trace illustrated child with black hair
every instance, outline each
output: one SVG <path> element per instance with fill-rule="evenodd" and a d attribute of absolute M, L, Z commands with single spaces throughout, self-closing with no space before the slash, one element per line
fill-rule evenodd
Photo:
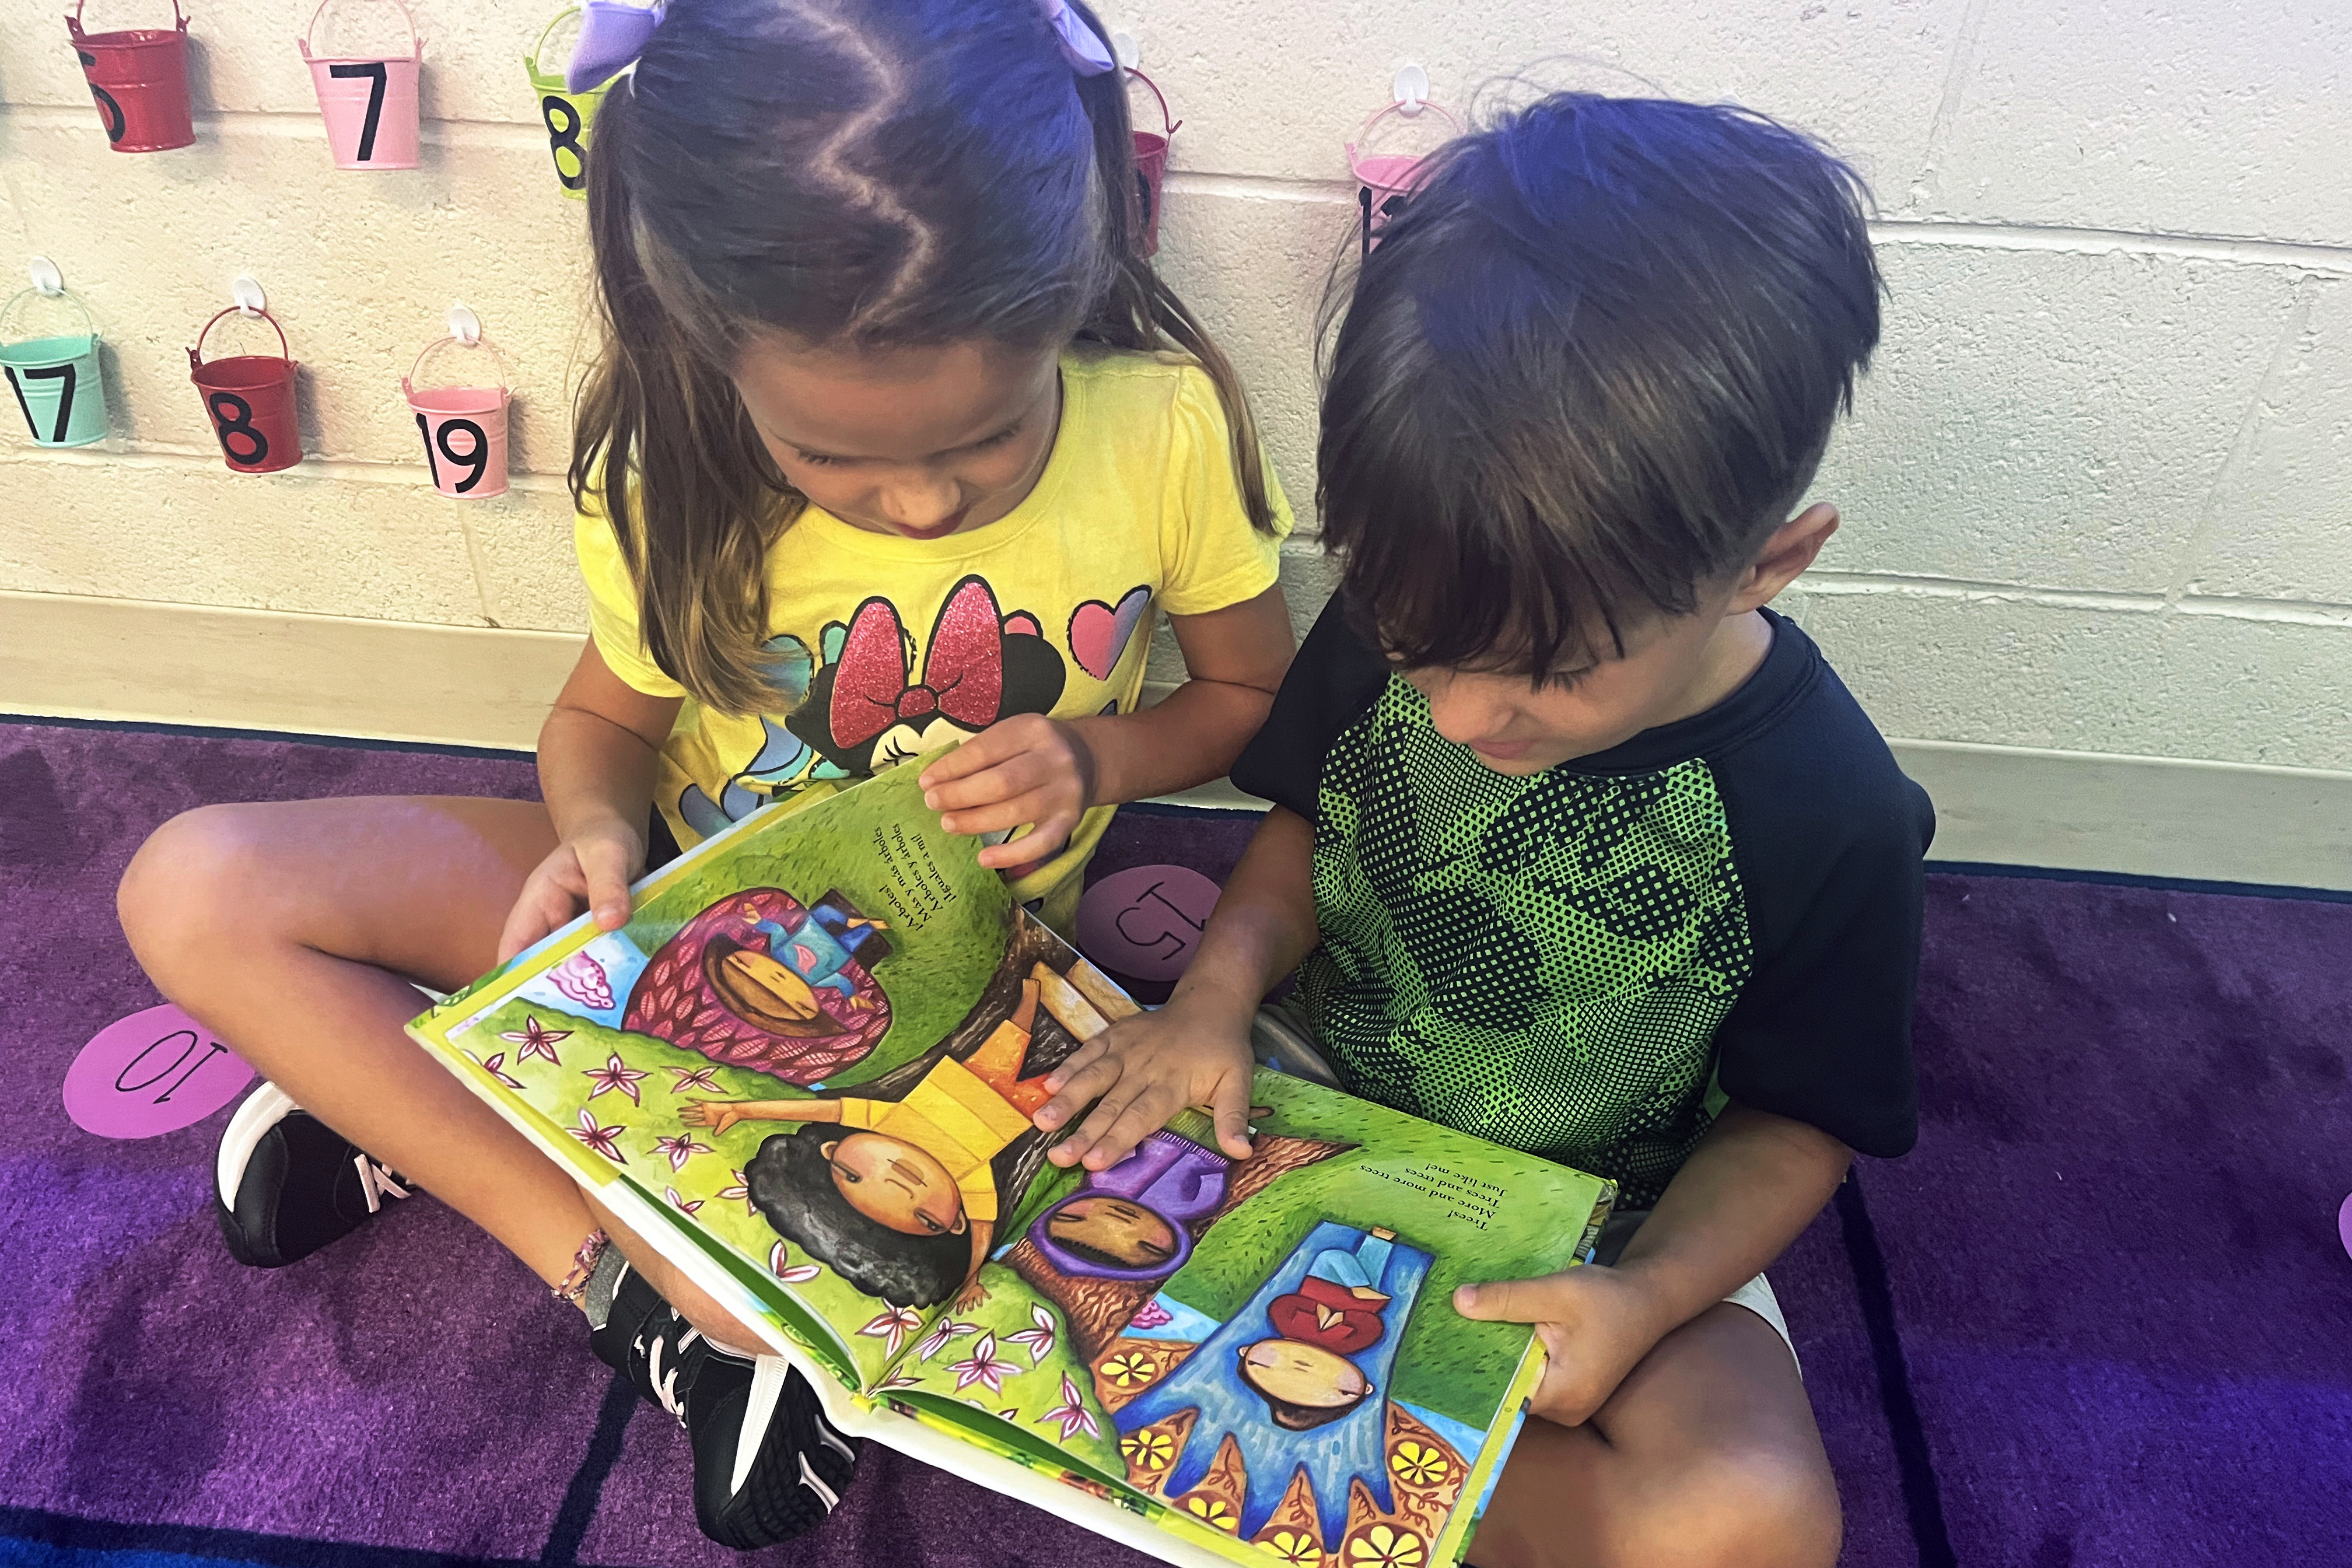
<path fill-rule="evenodd" d="M 1806 491 L 1878 337 L 1880 289 L 1858 177 L 1806 136 L 1736 108 L 1558 94 L 1436 153 L 1352 281 L 1330 300 L 1318 488 L 1340 581 L 1234 780 L 1273 804 L 1165 1007 L 1117 1024 L 1058 1067 L 1040 1127 L 1076 1126 L 1050 1158 L 1105 1168 L 1182 1104 L 1212 1107 L 1226 1153 L 1243 1155 L 1253 1036 L 1303 1029 L 1349 1092 L 1617 1180 L 1622 1194 L 1594 1267 L 1456 1289 L 1462 1316 L 1535 1324 L 1550 1363 L 1466 1557 L 1483 1568 L 1578 1563 L 1830 1568 L 1841 1546 L 1840 1504 L 1781 1314 L 1761 1273 L 1821 1211 L 1856 1153 L 1901 1155 L 1916 1135 L 1909 1025 L 1932 811 L 1806 634 L 1766 606 L 1814 561 L 1840 518 Z M 1287 1321 L 1310 1335 L 1370 1332 L 1346 1289 L 1301 1289 Z M 1313 1357 L 1268 1349 L 1264 1374 L 1310 1383 Z M 1267 990 L 1296 971 L 1295 1015 L 1256 1016 Z"/>
<path fill-rule="evenodd" d="M 749 1330 L 636 1237 L 404 1034 L 420 984 L 452 992 L 586 910 L 608 931 L 628 920 L 632 877 L 767 804 L 783 810 L 883 767 L 912 761 L 946 832 L 990 839 L 981 857 L 1050 923 L 1065 920 L 1113 807 L 1221 777 L 1265 716 L 1293 647 L 1276 564 L 1291 521 L 1233 366 L 1145 259 L 1126 89 L 1100 20 L 1079 0 L 669 0 L 659 11 L 590 6 L 576 56 L 580 88 L 625 69 L 602 97 L 584 177 L 601 348 L 578 400 L 569 475 L 592 636 L 539 739 L 541 800 L 350 799 L 205 807 L 165 825 L 134 858 L 118 899 L 131 944 L 156 984 L 266 1075 L 223 1141 L 216 1194 L 230 1251 L 252 1264 L 288 1264 L 365 1224 L 390 1189 L 364 1173 L 395 1171 L 481 1226 L 585 1317 L 591 1346 L 648 1398 L 681 1411 L 695 1458 L 697 1522 L 729 1547 L 764 1546 L 821 1520 L 849 1479 L 856 1444 L 812 1437 L 816 1395 L 795 1372 L 768 1404 Z M 1166 615 L 1191 675 L 1166 700 L 1141 703 L 1147 648 Z"/>
<path fill-rule="evenodd" d="M 1034 1131 L 1029 1118 L 1048 1098 L 1043 1077 L 1024 1081 L 1018 1075 L 1033 1037 L 1040 983 L 1023 981 L 1018 1005 L 968 1060 L 941 1056 L 902 1099 L 889 1101 L 845 1096 L 771 1100 L 691 1100 L 681 1120 L 719 1132 L 744 1120 L 803 1122 L 795 1132 L 769 1137 L 744 1170 L 751 1202 L 777 1230 L 865 1292 L 898 1306 L 929 1306 L 951 1297 L 966 1310 L 982 1298 L 976 1280 L 1001 1214 L 992 1163 L 1013 1142 Z"/>

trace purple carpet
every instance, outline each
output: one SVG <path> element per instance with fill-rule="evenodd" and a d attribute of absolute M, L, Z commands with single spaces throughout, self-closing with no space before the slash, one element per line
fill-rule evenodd
<path fill-rule="evenodd" d="M 2042 877 L 1934 875 L 1918 1026 L 1924 1131 L 1913 1156 L 1865 1164 L 1775 1273 L 1844 1497 L 1852 1568 L 2053 1568 L 2215 1563 L 2336 1568 L 2352 1558 L 2352 1265 L 2336 1240 L 2335 1208 L 2352 1185 L 2352 902 Z M 131 850 L 163 818 L 202 802 L 381 793 L 534 794 L 527 760 L 33 721 L 0 731 L 0 1046 L 26 1068 L 28 1092 L 0 1111 L 0 1247 L 10 1262 L 0 1324 L 16 1372 L 0 1390 L 0 1562 L 118 1568 L 202 1561 L 322 1565 L 520 1563 L 683 1568 L 730 1559 L 693 1530 L 683 1435 L 614 1387 L 570 1310 L 449 1212 L 419 1201 L 318 1258 L 274 1274 L 241 1269 L 222 1252 L 206 1205 L 211 1155 L 225 1115 L 143 1142 L 98 1140 L 65 1121 L 58 1089 L 76 1049 L 103 1024 L 157 1001 L 114 926 L 110 891 Z M 877 1448 L 824 1531 L 760 1559 L 816 1568 L 1141 1563 L 1133 1552 Z M 1180 862 L 1223 879 L 1248 832 L 1247 817 L 1131 807 L 1112 828 L 1096 868 Z"/>

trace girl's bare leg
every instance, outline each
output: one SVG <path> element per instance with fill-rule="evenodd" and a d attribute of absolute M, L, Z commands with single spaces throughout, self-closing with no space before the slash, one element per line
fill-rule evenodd
<path fill-rule="evenodd" d="M 556 847 L 546 808 L 535 803 L 449 797 L 394 797 L 207 806 L 169 821 L 138 851 L 120 888 L 117 905 L 135 954 L 156 984 L 313 1115 L 480 1226 L 551 1285 L 563 1280 L 585 1236 L 602 1223 L 656 1289 L 708 1334 L 742 1347 L 757 1345 L 753 1335 L 591 1204 L 580 1187 L 404 1033 L 425 1003 L 406 978 L 451 991 L 493 966 L 500 930 L 528 873 Z"/>
<path fill-rule="evenodd" d="M 1664 1339 L 1586 1424 L 1572 1429 L 1538 1419 L 1528 1420 L 1465 1559 L 1480 1568 L 1830 1568 L 1838 1556 L 1843 1524 L 1835 1487 L 1797 1367 L 1780 1335 L 1747 1308 L 1721 1302 Z"/>

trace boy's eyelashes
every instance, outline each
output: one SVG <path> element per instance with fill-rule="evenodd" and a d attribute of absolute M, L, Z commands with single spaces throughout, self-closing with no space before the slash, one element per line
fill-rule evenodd
<path fill-rule="evenodd" d="M 995 434 L 957 449 L 958 453 L 978 452 L 999 447 L 1011 441 L 1020 433 L 1023 422 L 1018 421 Z M 802 463 L 815 467 L 841 466 L 864 460 L 809 451 L 795 447 L 795 456 Z"/>

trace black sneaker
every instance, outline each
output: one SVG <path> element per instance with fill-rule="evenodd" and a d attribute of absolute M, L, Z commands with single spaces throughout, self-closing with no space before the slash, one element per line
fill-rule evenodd
<path fill-rule="evenodd" d="M 385 1201 L 408 1197 L 408 1184 L 304 1110 L 275 1085 L 266 1082 L 238 1108 L 224 1135 L 216 1160 L 216 1211 L 226 1248 L 237 1261 L 253 1267 L 276 1268 L 295 1262 L 348 1234 L 381 1211 Z"/>
<path fill-rule="evenodd" d="M 715 1348 L 635 1271 L 624 1266 L 605 1326 L 591 1334 L 598 1357 L 627 1375 L 642 1396 L 674 1415 L 688 1436 L 694 1464 L 697 1525 L 714 1542 L 737 1551 L 753 1550 L 799 1536 L 824 1521 L 854 1477 L 861 1442 L 832 1427 L 803 1375 L 779 1356 L 750 1359 Z"/>

